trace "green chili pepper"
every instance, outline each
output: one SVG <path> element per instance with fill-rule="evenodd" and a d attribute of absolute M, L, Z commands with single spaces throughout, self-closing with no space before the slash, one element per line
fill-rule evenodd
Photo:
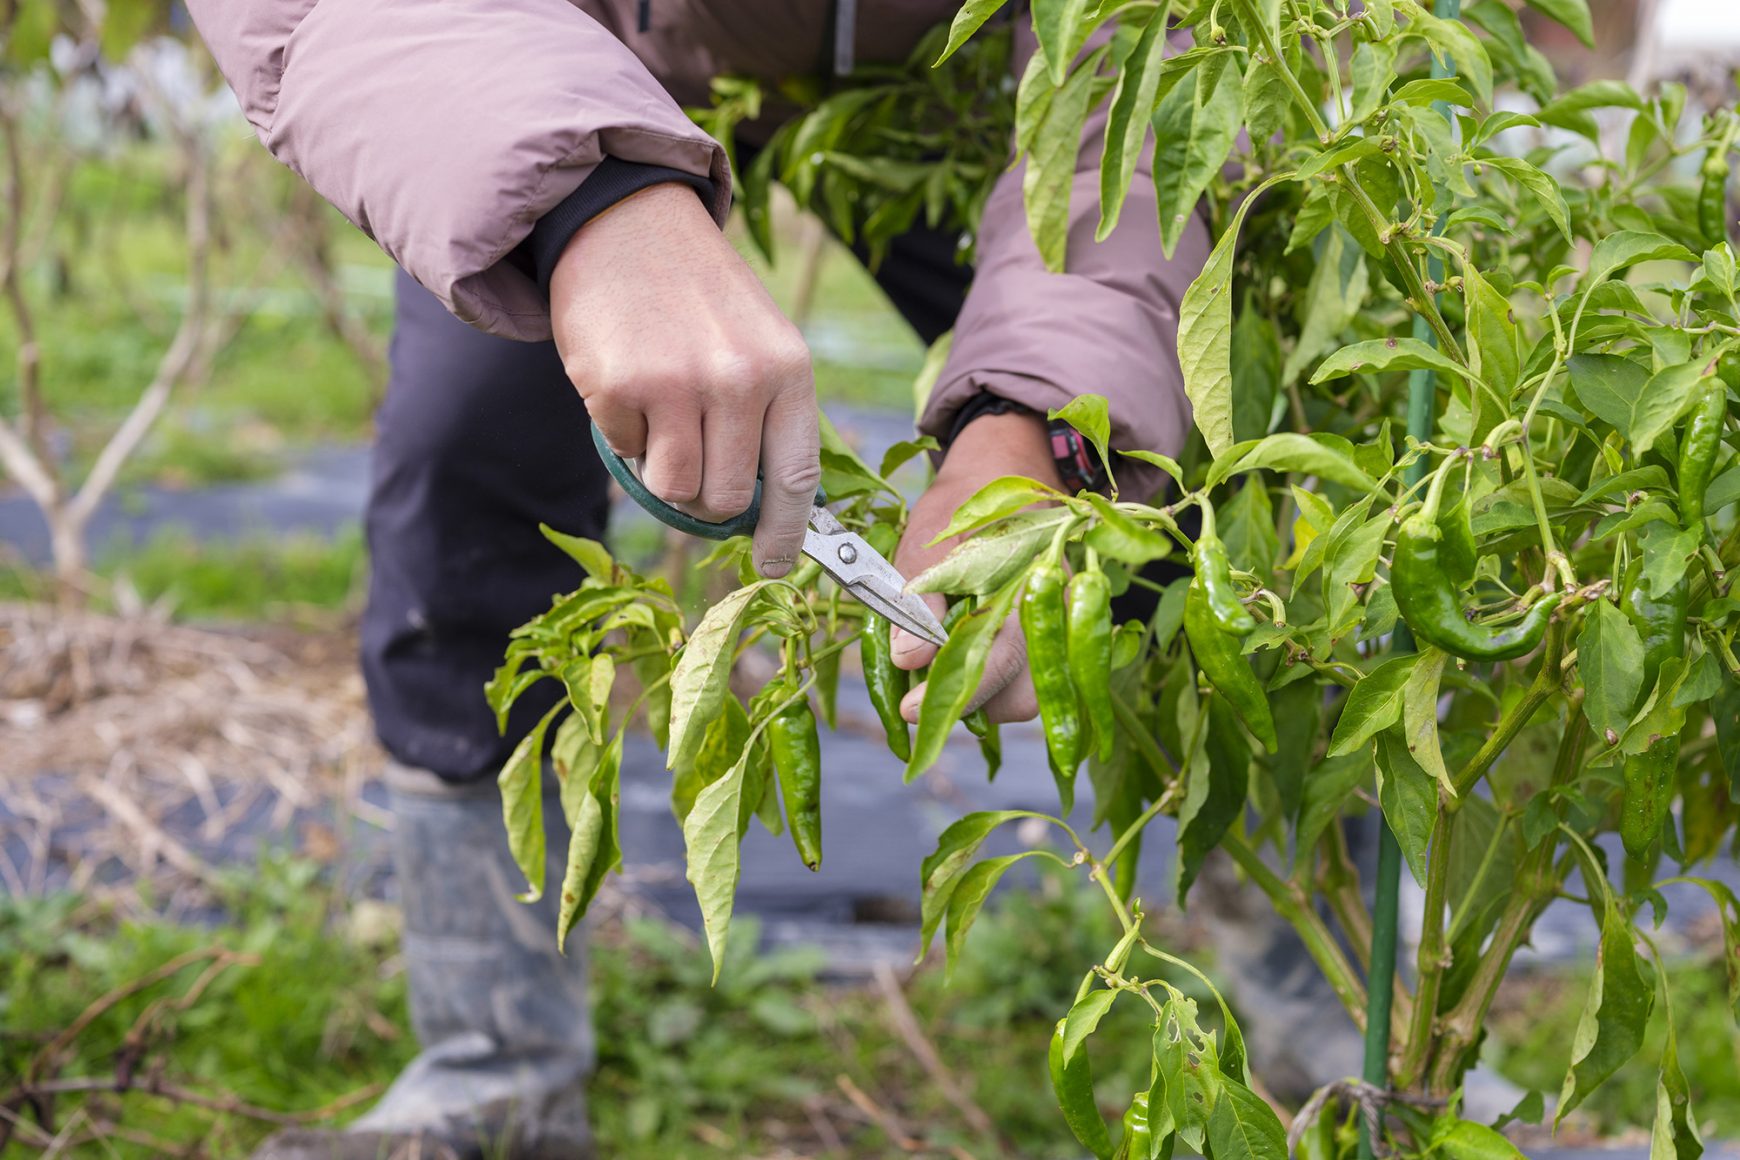
<path fill-rule="evenodd" d="M 1192 546 L 1191 558 L 1208 607 L 1221 631 L 1243 637 L 1255 629 L 1256 621 L 1240 600 L 1230 577 L 1230 564 L 1224 545 L 1213 532 L 1212 521 L 1205 508 L 1204 529 Z"/>
<path fill-rule="evenodd" d="M 1064 1033 L 1067 1020 L 1059 1020 L 1050 1043 L 1048 1061 L 1051 1082 L 1066 1122 L 1080 1143 L 1101 1160 L 1109 1160 L 1113 1152 L 1107 1127 L 1098 1109 L 1094 1096 L 1091 1066 L 1086 1050 L 1079 1050 L 1066 1066 L 1064 1059 Z"/>
<path fill-rule="evenodd" d="M 777 774 L 789 829 L 800 858 L 812 870 L 818 869 L 821 861 L 821 829 L 820 796 L 821 765 L 817 727 L 807 696 L 801 696 L 769 719 L 766 730 L 774 766 Z"/>
<path fill-rule="evenodd" d="M 1091 567 L 1076 574 L 1067 585 L 1068 625 L 1066 647 L 1069 674 L 1084 705 L 1095 736 L 1098 753 L 1102 761 L 1109 759 L 1115 738 L 1115 720 L 1112 709 L 1110 683 L 1112 652 L 1112 623 L 1110 609 L 1110 584 L 1105 574 Z"/>
<path fill-rule="evenodd" d="M 1223 630 L 1213 613 L 1204 586 L 1193 580 L 1187 591 L 1184 618 L 1185 633 L 1197 665 L 1269 754 L 1277 751 L 1277 735 L 1267 696 L 1242 653 L 1240 638 Z"/>
<path fill-rule="evenodd" d="M 1702 182 L 1697 203 L 1697 217 L 1699 230 L 1707 246 L 1715 246 L 1727 240 L 1727 189 L 1730 167 L 1727 155 L 1727 143 L 1725 138 L 1719 145 L 1712 147 L 1702 167 Z"/>
<path fill-rule="evenodd" d="M 1435 512 L 1423 512 L 1406 519 L 1398 533 L 1391 571 L 1392 586 L 1399 613 L 1418 639 L 1464 659 L 1488 661 L 1515 659 L 1538 647 L 1563 596 L 1552 592 L 1535 603 L 1517 624 L 1500 629 L 1471 623 L 1464 616 L 1457 593 L 1439 561 L 1439 545 L 1442 534 L 1435 521 Z"/>
<path fill-rule="evenodd" d="M 910 727 L 900 713 L 900 703 L 910 689 L 910 674 L 893 663 L 890 638 L 891 626 L 886 619 L 870 613 L 866 619 L 860 643 L 863 670 L 872 705 L 885 730 L 889 749 L 903 762 L 910 758 Z"/>
<path fill-rule="evenodd" d="M 1081 758 L 1081 725 L 1078 700 L 1069 669 L 1064 573 L 1056 563 L 1044 560 L 1029 573 L 1020 603 L 1020 619 L 1051 763 L 1061 778 L 1073 779 Z"/>
<path fill-rule="evenodd" d="M 1727 412 L 1727 390 L 1718 380 L 1707 383 L 1703 396 L 1697 401 L 1682 444 L 1678 467 L 1678 497 L 1682 528 L 1701 528 L 1704 518 L 1704 498 L 1720 451 Z"/>
<path fill-rule="evenodd" d="M 1135 1093 L 1122 1121 L 1123 1134 L 1119 1147 L 1119 1154 L 1129 1160 L 1150 1160 L 1152 1149 L 1152 1135 L 1149 1120 L 1149 1092 L 1143 1091 Z"/>
<path fill-rule="evenodd" d="M 1674 798 L 1679 749 L 1678 734 L 1655 739 L 1644 753 L 1627 756 L 1624 766 L 1624 793 L 1621 816 L 1621 836 L 1626 852 L 1634 858 L 1646 858 L 1659 836 Z M 1642 566 L 1634 564 L 1624 584 L 1623 609 L 1638 629 L 1643 643 L 1642 680 L 1636 710 L 1642 707 L 1654 689 L 1664 661 L 1684 654 L 1689 582 L 1683 575 L 1663 595 L 1651 596 L 1642 579 Z"/>

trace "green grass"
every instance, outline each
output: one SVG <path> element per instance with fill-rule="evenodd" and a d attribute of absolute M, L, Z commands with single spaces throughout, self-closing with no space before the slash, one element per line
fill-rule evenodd
<path fill-rule="evenodd" d="M 199 541 L 184 530 L 166 530 L 138 546 L 114 545 L 98 554 L 97 574 L 112 583 L 126 582 L 147 602 L 167 601 L 178 618 L 265 621 L 293 620 L 307 610 L 340 611 L 359 607 L 367 565 L 361 531 L 353 527 L 331 539 L 307 533 L 229 541 Z M 32 569 L 0 562 L 0 599 L 46 599 L 53 591 L 48 578 Z M 113 591 L 99 591 L 95 603 L 100 609 L 114 606 Z"/>
<path fill-rule="evenodd" d="M 677 1155 L 715 1160 L 797 1153 L 836 1160 L 892 1156 L 898 1149 L 878 1128 L 837 1111 L 831 1120 L 845 1147 L 831 1151 L 817 1143 L 806 1107 L 844 1108 L 842 1075 L 941 1155 L 953 1145 L 980 1157 L 1016 1151 L 1032 1160 L 1079 1157 L 1050 1100 L 1044 1068 L 1045 1042 L 1084 969 L 1116 941 L 1109 913 L 1066 872 L 1051 869 L 1029 890 L 1002 890 L 976 927 L 950 982 L 933 961 L 907 988 L 907 1000 L 949 1073 L 996 1125 L 1003 1142 L 982 1139 L 918 1063 L 876 989 L 824 984 L 814 950 L 756 951 L 756 923 L 738 920 L 720 981 L 713 986 L 707 953 L 694 933 L 650 918 L 606 923 L 589 937 L 599 1057 L 590 1103 L 603 1154 L 618 1160 L 652 1160 Z M 168 1033 L 153 1040 L 152 1057 L 177 1084 L 282 1111 L 312 1109 L 392 1077 L 413 1051 L 390 916 L 378 903 L 352 908 L 331 890 L 328 875 L 306 861 L 271 854 L 249 871 L 228 871 L 219 892 L 225 917 L 216 927 L 121 919 L 90 898 L 0 899 L 0 1075 L 13 1077 L 96 998 L 143 978 L 179 955 L 213 946 L 253 957 L 228 968 L 183 1012 L 166 1012 Z M 1691 963 L 1674 969 L 1681 1048 L 1700 1119 L 1720 1136 L 1740 1125 L 1733 1030 L 1716 964 Z M 1533 978 L 1492 1021 L 1489 1053 L 1512 1080 L 1554 1093 L 1562 1074 L 1587 975 Z M 104 1105 L 125 1128 L 223 1157 L 242 1156 L 270 1127 L 130 1093 Z M 1150 1026 L 1141 1003 L 1114 1006 L 1090 1044 L 1102 1108 L 1114 1117 L 1133 1090 L 1147 1087 Z M 74 1039 L 61 1076 L 110 1074 L 128 1031 L 150 1004 L 184 995 L 204 967 L 195 964 L 119 1002 Z M 1586 1105 L 1606 1130 L 1651 1120 L 1660 1017 L 1643 1052 Z M 144 1156 L 144 1148 L 116 1141 L 71 1152 L 75 1156 Z M 1200 985 L 1174 975 L 1173 982 L 1212 1009 Z M 82 1101 L 68 1096 L 57 1108 L 62 1126 Z"/>

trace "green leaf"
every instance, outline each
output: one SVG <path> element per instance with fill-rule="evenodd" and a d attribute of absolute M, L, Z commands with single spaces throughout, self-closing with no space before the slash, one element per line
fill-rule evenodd
<path fill-rule="evenodd" d="M 1275 323 L 1250 303 L 1248 294 L 1234 324 L 1230 355 L 1230 368 L 1232 377 L 1233 423 L 1235 437 L 1241 441 L 1261 438 L 1270 430 L 1275 401 L 1282 388 L 1282 353 Z"/>
<path fill-rule="evenodd" d="M 713 966 L 712 980 L 716 983 L 723 965 L 736 888 L 741 871 L 740 822 L 747 771 L 755 750 L 749 746 L 726 775 L 702 789 L 682 826 L 687 854 L 686 877 L 694 885 Z"/>
<path fill-rule="evenodd" d="M 1086 1041 L 1094 1032 L 1121 992 L 1107 988 L 1092 991 L 1072 1006 L 1066 1018 L 1063 1040 L 1063 1059 L 1066 1065 L 1073 1060 Z"/>
<path fill-rule="evenodd" d="M 1023 476 L 1003 476 L 988 482 L 957 508 L 948 525 L 931 540 L 929 546 L 934 546 L 954 537 L 972 532 L 1011 515 L 1036 503 L 1061 498 L 1061 494 L 1048 486 Z"/>
<path fill-rule="evenodd" d="M 1591 254 L 1588 270 L 1580 286 L 1585 294 L 1605 279 L 1622 270 L 1643 262 L 1664 260 L 1695 261 L 1695 256 L 1683 246 L 1658 234 L 1640 231 L 1622 230 L 1603 236 L 1596 244 Z"/>
<path fill-rule="evenodd" d="M 542 896 L 546 874 L 546 838 L 543 819 L 543 796 L 542 781 L 544 738 L 548 725 L 568 706 L 559 703 L 548 711 L 531 731 L 518 743 L 498 776 L 498 785 L 501 791 L 503 814 L 511 855 L 528 880 L 528 891 L 518 896 L 523 902 L 535 902 Z"/>
<path fill-rule="evenodd" d="M 990 646 L 1009 613 L 1016 587 L 1010 584 L 989 605 L 966 615 L 956 623 L 928 670 L 910 759 L 905 770 L 905 781 L 910 782 L 936 762 L 955 723 L 961 719 L 982 678 Z"/>
<path fill-rule="evenodd" d="M 1085 493 L 1086 501 L 1099 518 L 1084 536 L 1084 542 L 1100 554 L 1125 563 L 1138 566 L 1169 555 L 1172 549 L 1172 542 L 1168 537 L 1141 523 L 1097 493 Z"/>
<path fill-rule="evenodd" d="M 1029 229 L 1048 270 L 1061 272 L 1065 264 L 1071 198 L 1083 130 L 1090 107 L 1095 74 L 1108 49 L 1103 47 L 1083 61 L 1052 95 L 1029 148 L 1023 180 L 1023 195 Z"/>
<path fill-rule="evenodd" d="M 1200 1153 L 1206 1145 L 1209 1119 L 1227 1080 L 1218 1063 L 1215 1040 L 1198 1025 L 1196 1002 L 1182 996 L 1168 999 L 1156 1024 L 1152 1054 L 1152 1070 L 1155 1076 L 1150 1092 L 1150 1119 L 1154 1142 L 1163 1144 L 1172 1133 L 1190 1148 Z"/>
<path fill-rule="evenodd" d="M 1042 52 L 1047 59 L 1052 86 L 1062 86 L 1071 63 L 1084 45 L 1091 26 L 1086 18 L 1090 5 L 1089 0 L 1034 0 L 1031 6 L 1033 26 Z"/>
<path fill-rule="evenodd" d="M 1463 272 L 1465 310 L 1470 341 L 1469 350 L 1472 372 L 1493 387 L 1501 397 L 1509 397 L 1520 379 L 1521 361 L 1519 332 L 1514 320 L 1510 301 L 1502 294 L 1472 265 L 1466 265 Z M 1475 432 L 1480 438 L 1497 421 L 1496 417 Z"/>
<path fill-rule="evenodd" d="M 1371 738 L 1400 720 L 1403 707 L 1403 692 L 1420 656 L 1410 654 L 1391 658 L 1360 680 L 1349 693 L 1332 735 L 1328 756 L 1333 757 L 1349 753 L 1365 745 Z"/>
<path fill-rule="evenodd" d="M 1726 972 L 1730 1013 L 1735 1022 L 1740 1025 L 1740 897 L 1726 884 L 1715 879 L 1687 876 L 1683 881 L 1699 886 L 1708 892 L 1715 905 L 1721 921 L 1723 936 L 1723 959 Z"/>
<path fill-rule="evenodd" d="M 1385 40 L 1359 42 L 1353 53 L 1351 69 L 1353 84 L 1353 105 L 1351 117 L 1352 121 L 1363 121 L 1379 108 L 1387 97 L 1389 84 L 1395 78 L 1396 48 L 1394 42 Z"/>
<path fill-rule="evenodd" d="M 1572 242 L 1568 207 L 1558 183 L 1537 167 L 1519 158 L 1486 157 L 1481 160 L 1482 165 L 1504 174 L 1515 182 L 1538 201 L 1568 244 Z"/>
<path fill-rule="evenodd" d="M 1392 338 L 1365 341 L 1346 346 L 1325 360 L 1309 380 L 1313 384 L 1352 373 L 1382 373 L 1391 371 L 1424 369 L 1469 379 L 1469 371 L 1425 342 L 1414 338 Z"/>
<path fill-rule="evenodd" d="M 1048 417 L 1065 421 L 1093 444 L 1103 464 L 1109 464 L 1110 425 L 1108 400 L 1102 394 L 1084 393 L 1076 396 L 1063 407 L 1049 411 Z"/>
<path fill-rule="evenodd" d="M 729 594 L 710 608 L 685 645 L 674 666 L 670 682 L 672 697 L 667 769 L 677 770 L 693 761 L 709 724 L 713 721 L 728 690 L 728 683 L 737 641 L 753 604 L 764 592 L 769 581 L 756 581 Z"/>
<path fill-rule="evenodd" d="M 1649 372 L 1645 366 L 1627 357 L 1604 354 L 1573 354 L 1567 361 L 1570 389 L 1576 400 L 1596 416 L 1624 434 L 1630 430 Z"/>
<path fill-rule="evenodd" d="M 1438 1138 L 1438 1148 L 1448 1160 L 1526 1160 L 1526 1156 L 1501 1133 L 1483 1124 L 1465 1120 L 1458 1120 Z"/>
<path fill-rule="evenodd" d="M 1639 455 L 1652 451 L 1660 438 L 1694 406 L 1701 393 L 1700 388 L 1710 376 L 1706 371 L 1706 363 L 1702 359 L 1664 368 L 1652 376 L 1641 393 L 1631 428 L 1627 435 Z"/>
<path fill-rule="evenodd" d="M 615 562 L 607 549 L 601 543 L 587 538 L 571 536 L 557 531 L 546 524 L 540 523 L 539 528 L 544 537 L 581 565 L 589 577 L 607 584 L 615 578 Z"/>
<path fill-rule="evenodd" d="M 1165 16 L 1156 14 L 1147 21 L 1131 54 L 1120 69 L 1107 120 L 1104 146 L 1100 163 L 1100 217 L 1095 239 L 1102 242 L 1115 229 L 1146 139 L 1168 48 Z"/>
<path fill-rule="evenodd" d="M 976 855 L 986 837 L 998 827 L 1010 821 L 1030 817 L 1054 820 L 1045 815 L 1023 810 L 981 811 L 966 815 L 950 825 L 939 835 L 937 847 L 921 864 L 921 943 L 918 961 L 922 961 L 946 912 L 949 899 L 958 884 L 962 872 Z"/>
<path fill-rule="evenodd" d="M 1295 432 L 1280 432 L 1263 438 L 1234 445 L 1211 465 L 1205 486 L 1212 488 L 1234 474 L 1263 469 L 1314 476 L 1326 482 L 1335 483 L 1363 492 L 1373 491 L 1378 483 L 1340 449 Z"/>
<path fill-rule="evenodd" d="M 950 976 L 964 949 L 966 936 L 989 895 L 1009 868 L 1024 859 L 1038 856 L 1056 858 L 1047 850 L 1029 850 L 1020 853 L 990 858 L 975 864 L 962 875 L 950 895 L 947 906 L 946 960 L 945 976 Z"/>
<path fill-rule="evenodd" d="M 1369 753 L 1360 752 L 1320 761 L 1305 778 L 1295 842 L 1294 861 L 1309 858 L 1323 832 L 1339 818 L 1349 796 L 1364 780 L 1372 767 Z"/>
<path fill-rule="evenodd" d="M 1181 483 L 1183 474 L 1181 466 L 1171 457 L 1155 452 L 1137 449 L 1119 452 L 1120 454 L 1161 469 L 1175 481 Z"/>
<path fill-rule="evenodd" d="M 617 835 L 617 809 L 619 797 L 623 734 L 619 731 L 606 748 L 586 792 L 581 796 L 573 819 L 559 909 L 557 932 L 558 950 L 564 950 L 566 938 L 574 925 L 584 915 L 608 872 L 621 863 L 621 853 Z"/>
<path fill-rule="evenodd" d="M 1434 647 L 1428 647 L 1419 654 L 1420 658 L 1403 689 L 1403 703 L 1401 733 L 1408 752 L 1420 766 L 1442 786 L 1448 798 L 1456 797 L 1454 785 L 1441 751 L 1437 713 L 1441 679 L 1448 655 Z"/>
<path fill-rule="evenodd" d="M 1018 513 L 962 541 L 953 548 L 948 556 L 909 581 L 908 590 L 920 593 L 934 592 L 985 595 L 999 589 L 1030 565 L 1052 540 L 1061 524 L 1076 518 L 1068 508 L 1059 507 Z"/>
<path fill-rule="evenodd" d="M 1597 737 L 1613 745 L 1629 723 L 1642 691 L 1643 647 L 1639 633 L 1628 617 L 1609 601 L 1601 600 L 1590 609 L 1578 638 L 1578 668 L 1585 687 L 1584 712 Z"/>
<path fill-rule="evenodd" d="M 1376 751 L 1380 774 L 1378 792 L 1380 806 L 1416 881 L 1423 884 L 1426 876 L 1426 857 L 1431 833 L 1438 809 L 1439 787 L 1435 779 L 1411 755 L 1404 740 L 1396 730 L 1387 730 L 1378 736 Z"/>
<path fill-rule="evenodd" d="M 1338 226 L 1326 235 L 1306 290 L 1303 320 L 1299 335 L 1283 366 L 1282 381 L 1294 381 L 1310 362 L 1337 346 L 1343 334 L 1358 316 L 1368 293 L 1369 277 L 1364 253 L 1343 228 Z M 1302 211 L 1295 230 L 1306 221 L 1306 213 Z"/>
<path fill-rule="evenodd" d="M 1251 141 L 1260 144 L 1268 141 L 1283 129 L 1292 110 L 1292 94 L 1282 70 L 1267 62 L 1255 62 L 1246 69 L 1244 81 L 1244 101 L 1248 133 Z M 1288 38 L 1282 42 L 1282 53 L 1289 68 L 1297 73 L 1301 51 L 1298 38 Z"/>
<path fill-rule="evenodd" d="M 1699 1160 L 1705 1151 L 1691 1107 L 1689 1085 L 1679 1062 L 1676 1034 L 1670 1018 L 1668 1023 L 1657 1088 L 1655 1121 L 1653 1126 L 1650 1160 Z"/>
<path fill-rule="evenodd" d="M 1569 29 L 1588 47 L 1595 48 L 1591 17 L 1586 0 L 1525 0 L 1529 5 L 1544 15 Z"/>
<path fill-rule="evenodd" d="M 1491 107 L 1493 94 L 1493 74 L 1491 60 L 1482 42 L 1457 19 L 1440 19 L 1416 2 L 1397 3 L 1397 8 L 1407 12 L 1410 19 L 1407 34 L 1424 40 L 1439 59 L 1447 65 L 1451 74 L 1467 80 L 1481 104 Z"/>
<path fill-rule="evenodd" d="M 1210 1114 L 1207 1130 L 1210 1154 L 1218 1160 L 1288 1160 L 1286 1132 L 1273 1109 L 1246 1086 L 1228 1079 L 1222 1082 L 1220 1093 Z"/>
<path fill-rule="evenodd" d="M 1195 424 L 1204 437 L 1212 456 L 1217 456 L 1233 445 L 1233 408 L 1230 357 L 1232 318 L 1231 280 L 1238 235 L 1246 213 L 1257 198 L 1253 196 L 1243 200 L 1201 271 L 1186 291 L 1180 305 L 1177 348 L 1185 389 L 1192 405 Z"/>
<path fill-rule="evenodd" d="M 1637 954 L 1635 930 L 1610 894 L 1606 897 L 1601 937 L 1594 976 L 1572 1043 L 1571 1064 L 1564 1081 L 1555 1118 L 1555 1127 L 1640 1049 L 1653 1006 L 1655 990 L 1649 967 Z"/>
<path fill-rule="evenodd" d="M 1006 0 L 966 0 L 962 7 L 957 11 L 950 26 L 947 43 L 934 64 L 940 65 L 957 51 L 987 20 L 1004 6 Z"/>
<path fill-rule="evenodd" d="M 1175 84 L 1153 113 L 1152 123 L 1156 145 L 1152 167 L 1164 256 L 1170 259 L 1201 196 L 1226 161 L 1243 121 L 1243 76 L 1231 61 L 1215 73 L 1213 86 L 1204 94 L 1202 85 L 1209 72 L 1199 67 L 1196 84 Z"/>
<path fill-rule="evenodd" d="M 1178 816 L 1178 865 L 1175 896 L 1181 909 L 1204 860 L 1245 807 L 1251 753 L 1235 713 L 1222 696 L 1209 699 L 1200 743 L 1194 749 L 1184 769 L 1185 795 Z"/>

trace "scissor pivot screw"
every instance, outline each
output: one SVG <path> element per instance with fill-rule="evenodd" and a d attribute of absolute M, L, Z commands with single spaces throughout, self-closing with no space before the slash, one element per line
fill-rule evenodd
<path fill-rule="evenodd" d="M 857 553 L 855 547 L 850 544 L 842 544 L 838 550 L 839 559 L 844 563 L 849 565 L 855 563 L 857 558 Z"/>

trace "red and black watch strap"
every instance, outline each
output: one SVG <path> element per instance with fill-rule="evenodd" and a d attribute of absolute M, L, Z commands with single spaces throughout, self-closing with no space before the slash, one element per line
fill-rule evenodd
<path fill-rule="evenodd" d="M 1067 491 L 1101 490 L 1108 479 L 1095 448 L 1063 419 L 1047 419 L 1047 431 L 1054 459 Z M 1035 415 L 1040 413 L 1020 403 L 981 390 L 956 412 L 945 446 L 952 444 L 969 422 L 986 415 L 1012 413 Z"/>

